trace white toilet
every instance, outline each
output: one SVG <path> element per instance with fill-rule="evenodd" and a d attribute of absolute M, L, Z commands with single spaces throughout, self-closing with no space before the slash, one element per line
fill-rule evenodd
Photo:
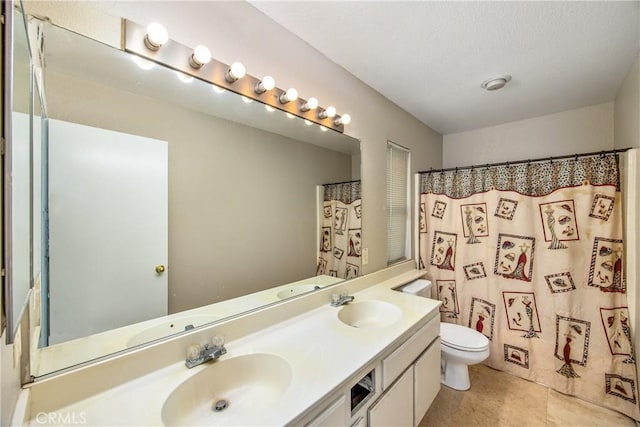
<path fill-rule="evenodd" d="M 470 388 L 468 366 L 480 363 L 489 357 L 489 341 L 487 337 L 473 329 L 467 327 L 449 323 L 440 323 L 441 351 L 441 383 L 451 388 L 464 391 Z M 430 298 L 432 284 L 429 280 L 420 279 L 403 286 L 399 289 L 403 292 L 424 297 Z"/>
<path fill-rule="evenodd" d="M 470 328 L 464 326 L 448 323 L 440 323 L 441 350 L 441 383 L 451 388 L 464 391 L 470 389 L 470 383 L 468 370 L 468 366 L 480 363 L 488 358 L 489 354 L 489 341 L 487 337 L 479 332 Z"/>

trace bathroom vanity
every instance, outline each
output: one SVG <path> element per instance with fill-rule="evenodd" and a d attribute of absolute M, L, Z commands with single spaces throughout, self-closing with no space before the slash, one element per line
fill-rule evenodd
<path fill-rule="evenodd" d="M 329 425 L 418 425 L 440 388 L 439 301 L 402 293 L 393 289 L 424 275 L 424 271 L 409 268 L 410 262 L 398 267 L 392 268 L 322 290 L 304 297 L 207 327 L 31 384 L 21 397 L 24 418 L 16 421 L 26 425 L 59 425 L 74 417 L 81 417 L 85 425 Z M 209 343 L 217 334 L 226 336 L 226 353 L 217 360 L 188 369 L 185 365 L 186 348 L 192 343 Z M 331 307 L 331 293 L 346 292 L 354 296 L 354 301 L 340 307 Z"/>
<path fill-rule="evenodd" d="M 367 373 L 352 377 L 346 387 L 327 399 L 330 403 L 318 412 L 312 411 L 303 424 L 311 426 L 325 426 L 348 425 L 355 426 L 418 425 L 432 403 L 440 388 L 440 376 L 438 371 L 440 364 L 439 319 L 432 317 L 429 321 L 399 346 L 394 346 L 362 371 Z"/>

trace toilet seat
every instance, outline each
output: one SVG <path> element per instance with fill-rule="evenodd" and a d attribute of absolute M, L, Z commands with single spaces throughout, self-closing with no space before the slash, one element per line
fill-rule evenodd
<path fill-rule="evenodd" d="M 482 352 L 489 348 L 489 341 L 487 337 L 479 332 L 470 328 L 456 324 L 446 323 L 440 323 L 440 333 L 442 345 L 454 349 L 472 352 Z"/>

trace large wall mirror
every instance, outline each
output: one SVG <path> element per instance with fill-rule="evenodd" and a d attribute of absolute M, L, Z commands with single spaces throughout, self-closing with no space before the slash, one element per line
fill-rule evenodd
<path fill-rule="evenodd" d="M 48 23 L 33 20 L 41 30 L 43 42 L 46 143 L 43 147 L 43 209 L 46 240 L 41 295 L 41 314 L 34 330 L 40 341 L 32 356 L 32 375 L 37 377 L 158 339 L 343 281 L 345 277 L 318 270 L 319 253 L 322 249 L 323 194 L 321 185 L 359 180 L 360 168 L 359 141 L 219 88 Z"/>

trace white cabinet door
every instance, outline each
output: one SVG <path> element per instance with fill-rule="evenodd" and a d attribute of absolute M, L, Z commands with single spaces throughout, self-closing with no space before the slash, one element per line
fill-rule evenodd
<path fill-rule="evenodd" d="M 168 249 L 168 154 L 166 142 L 57 120 L 49 120 L 49 172 L 50 320 L 50 343 L 53 344 L 165 315 L 168 310 L 168 275 L 155 273 L 155 265 L 167 265 Z"/>
<path fill-rule="evenodd" d="M 346 396 L 343 394 L 323 411 L 319 415 L 306 425 L 306 427 L 325 427 L 344 426 L 347 422 Z"/>
<path fill-rule="evenodd" d="M 391 426 L 395 427 L 408 426 L 412 426 L 414 421 L 413 408 L 414 368 L 412 364 L 397 381 L 396 383 L 391 386 L 369 410 L 369 427 Z"/>
<path fill-rule="evenodd" d="M 440 389 L 440 359 L 441 355 L 440 338 L 437 338 L 431 345 L 416 361 L 414 367 L 415 371 L 414 375 L 415 389 L 414 397 L 415 399 L 415 416 L 414 425 L 417 426 L 425 415 Z"/>

